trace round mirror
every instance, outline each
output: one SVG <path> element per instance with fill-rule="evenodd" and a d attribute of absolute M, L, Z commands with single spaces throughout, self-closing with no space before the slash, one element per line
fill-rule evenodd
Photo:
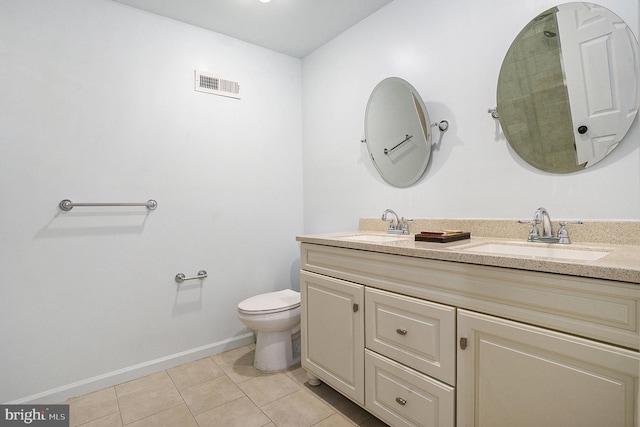
<path fill-rule="evenodd" d="M 395 186 L 406 187 L 415 183 L 423 174 L 429 161 L 431 150 L 431 134 L 427 110 L 419 94 L 409 83 L 402 79 L 393 77 L 383 80 L 374 88 L 367 104 L 365 116 L 365 137 L 371 160 L 384 180 Z"/>
<path fill-rule="evenodd" d="M 541 170 L 557 173 L 570 173 L 589 167 L 601 160 L 619 144 L 633 123 L 640 103 L 637 66 L 638 42 L 624 21 L 608 9 L 591 3 L 566 3 L 550 9 L 537 16 L 519 33 L 505 56 L 498 80 L 497 101 L 500 124 L 510 145 L 523 160 Z"/>

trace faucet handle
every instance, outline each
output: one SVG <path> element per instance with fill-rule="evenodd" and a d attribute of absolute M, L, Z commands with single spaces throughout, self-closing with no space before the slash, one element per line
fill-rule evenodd
<path fill-rule="evenodd" d="M 409 230 L 408 223 L 409 221 L 413 221 L 413 219 L 402 217 L 401 220 L 401 227 L 404 235 L 405 234 L 409 234 Z"/>
<path fill-rule="evenodd" d="M 528 241 L 532 241 L 539 237 L 539 231 L 537 225 L 539 222 L 534 217 L 534 220 L 526 221 L 521 220 L 517 221 L 517 223 L 522 224 L 530 224 L 531 226 L 529 233 L 528 240 Z"/>
<path fill-rule="evenodd" d="M 581 225 L 585 223 L 582 221 L 560 221 L 559 224 L 561 227 L 565 227 L 567 225 Z"/>
<path fill-rule="evenodd" d="M 566 230 L 566 225 L 579 225 L 584 223 L 581 221 L 560 221 L 559 223 L 560 227 L 557 236 L 559 240 L 558 243 L 563 244 L 568 244 L 571 242 L 570 241 L 567 229 Z"/>

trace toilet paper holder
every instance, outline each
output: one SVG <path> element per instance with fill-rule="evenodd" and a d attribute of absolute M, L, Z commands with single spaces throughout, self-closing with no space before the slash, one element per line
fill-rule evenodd
<path fill-rule="evenodd" d="M 208 274 L 206 270 L 200 270 L 197 274 L 197 276 L 190 277 L 186 277 L 183 273 L 178 273 L 175 277 L 175 281 L 180 284 L 184 282 L 185 281 L 190 280 L 203 279 L 208 277 Z"/>

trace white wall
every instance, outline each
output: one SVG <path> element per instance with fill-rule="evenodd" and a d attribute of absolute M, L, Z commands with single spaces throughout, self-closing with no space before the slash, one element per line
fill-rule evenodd
<path fill-rule="evenodd" d="M 306 233 L 355 230 L 359 217 L 377 217 L 388 207 L 407 217 L 436 218 L 499 218 L 530 219 L 538 206 L 546 206 L 554 220 L 575 219 L 640 220 L 640 119 L 636 119 L 624 142 L 606 159 L 588 170 L 566 175 L 549 174 L 535 169 L 518 158 L 501 134 L 498 124 L 486 111 L 496 105 L 496 86 L 502 60 L 513 39 L 533 17 L 556 4 L 556 0 L 544 0 L 475 2 L 467 0 L 395 0 L 378 12 L 303 59 L 304 222 Z M 379 81 L 391 75 L 407 79 L 420 93 L 429 111 L 431 122 L 447 119 L 451 125 L 439 143 L 439 132 L 435 130 L 432 157 L 424 178 L 411 187 L 402 189 L 392 187 L 380 178 L 368 157 L 366 145 L 359 142 L 364 136 L 364 114 L 369 95 Z M 626 0 L 598 0 L 601 4 L 621 16 L 638 36 L 638 2 Z"/>
<path fill-rule="evenodd" d="M 236 303 L 250 295 L 290 287 L 299 290 L 296 234 L 302 233 L 301 60 L 105 0 L 1 0 L 0 5 L 0 322 L 0 402 L 38 400 L 47 402 L 191 358 L 237 346 L 252 338 L 236 317 Z M 211 72 L 241 83 L 241 101 L 193 91 L 194 68 Z M 150 213 L 144 208 L 75 208 L 70 212 L 59 211 L 57 204 L 66 197 L 76 202 L 141 202 L 154 198 L 159 207 Z M 202 287 L 188 281 L 180 291 L 173 279 L 179 271 L 192 276 L 201 268 L 210 272 Z"/>

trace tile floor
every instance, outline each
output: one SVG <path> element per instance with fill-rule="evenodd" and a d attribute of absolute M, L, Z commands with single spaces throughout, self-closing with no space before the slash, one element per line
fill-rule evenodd
<path fill-rule="evenodd" d="M 387 425 L 324 384 L 317 387 L 309 386 L 305 371 L 298 365 L 287 370 L 275 373 L 265 373 L 253 368 L 254 345 L 249 345 L 160 372 L 155 374 L 82 396 L 69 399 L 71 426 L 98 427 L 206 427 L 213 426 L 234 427 L 350 427 L 354 426 L 379 427 Z"/>

